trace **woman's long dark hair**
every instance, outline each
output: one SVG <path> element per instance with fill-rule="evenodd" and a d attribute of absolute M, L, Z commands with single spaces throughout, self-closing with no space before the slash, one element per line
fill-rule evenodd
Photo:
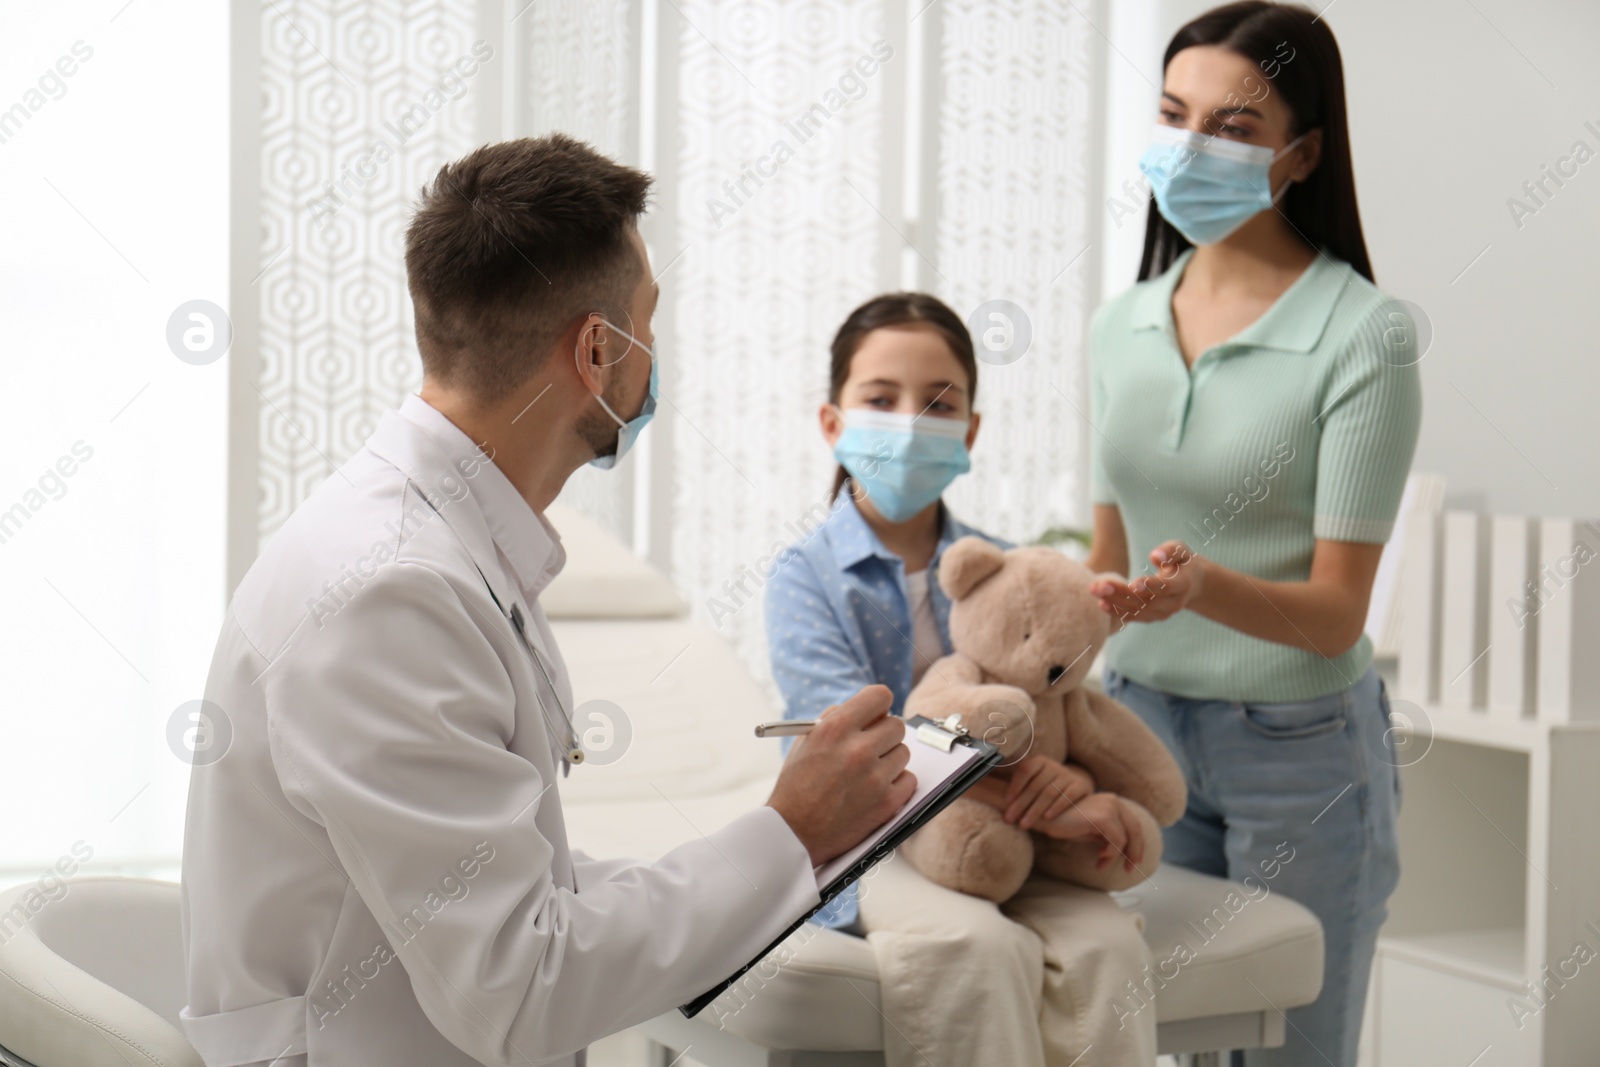
<path fill-rule="evenodd" d="M 953 310 L 933 295 L 919 292 L 894 292 L 873 297 L 852 311 L 836 333 L 831 346 L 831 361 L 829 403 L 838 404 L 844 384 L 848 381 L 853 357 L 867 335 L 880 328 L 921 324 L 929 326 L 939 332 L 966 373 L 968 380 L 967 392 L 969 408 L 975 403 L 977 384 L 977 362 L 971 336 L 965 324 Z M 829 502 L 834 500 L 849 475 L 840 465 L 836 471 Z"/>
<path fill-rule="evenodd" d="M 1256 63 L 1264 81 L 1280 92 L 1292 115 L 1291 139 L 1319 126 L 1323 132 L 1321 159 L 1316 169 L 1303 181 L 1291 184 L 1278 207 L 1304 241 L 1345 261 L 1370 282 L 1374 280 L 1358 212 L 1349 140 L 1342 63 L 1337 43 L 1325 20 L 1306 7 L 1256 0 L 1247 0 L 1212 9 L 1179 29 L 1165 50 L 1163 70 L 1181 50 L 1198 44 L 1223 47 Z M 1141 281 L 1162 274 L 1191 243 L 1161 215 L 1153 198 L 1149 204 L 1144 248 L 1139 275 Z"/>

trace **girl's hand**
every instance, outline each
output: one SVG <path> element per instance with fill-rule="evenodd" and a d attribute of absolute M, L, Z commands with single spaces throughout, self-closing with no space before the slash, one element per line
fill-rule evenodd
<path fill-rule="evenodd" d="M 1021 829 L 1030 830 L 1038 823 L 1055 818 L 1069 810 L 1073 804 L 1094 793 L 1094 782 L 1089 773 L 1081 767 L 1072 766 L 1042 755 L 1029 755 L 1009 769 L 1009 782 L 1004 797 L 1003 815 L 1006 822 L 1018 825 Z"/>
<path fill-rule="evenodd" d="M 1091 795 L 1072 805 L 1068 811 L 1056 818 L 1039 824 L 1037 829 L 1048 836 L 1060 840 L 1099 842 L 1100 846 L 1096 864 L 1097 869 L 1120 859 L 1126 871 L 1132 872 L 1144 857 L 1144 841 L 1138 820 L 1116 794 L 1102 792 Z"/>
<path fill-rule="evenodd" d="M 1190 606 L 1201 593 L 1204 584 L 1205 560 L 1196 554 L 1182 541 L 1168 540 L 1152 551 L 1149 558 L 1158 573 L 1125 582 L 1115 576 L 1102 576 L 1090 584 L 1089 592 L 1098 598 L 1101 610 L 1113 616 L 1115 631 L 1128 621 L 1151 622 L 1164 620 Z"/>

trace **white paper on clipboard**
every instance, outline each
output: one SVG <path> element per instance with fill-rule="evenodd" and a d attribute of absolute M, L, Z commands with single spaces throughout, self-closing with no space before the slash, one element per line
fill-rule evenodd
<path fill-rule="evenodd" d="M 854 848 L 814 869 L 818 885 L 829 885 L 864 855 L 901 825 L 916 817 L 933 795 L 981 754 L 970 744 L 955 744 L 948 753 L 921 740 L 912 732 L 908 732 L 905 742 L 911 755 L 907 769 L 915 778 L 917 785 L 912 796 L 899 812 Z"/>

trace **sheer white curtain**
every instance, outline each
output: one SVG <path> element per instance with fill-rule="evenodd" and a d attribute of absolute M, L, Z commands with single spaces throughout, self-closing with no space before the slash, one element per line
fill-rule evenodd
<path fill-rule="evenodd" d="M 677 4 L 679 26 L 663 43 L 677 48 L 677 105 L 661 140 L 676 149 L 659 160 L 669 193 L 662 207 L 676 216 L 677 247 L 657 251 L 677 258 L 665 283 L 676 317 L 663 405 L 673 432 L 672 572 L 699 617 L 731 639 L 748 665 L 765 675 L 759 590 L 748 577 L 777 542 L 790 542 L 807 509 L 825 503 L 834 465 L 818 435 L 815 410 L 826 394 L 830 337 L 849 310 L 871 294 L 898 287 L 904 218 L 903 159 L 909 34 L 904 8 L 879 3 L 783 5 L 693 0 Z"/>
<path fill-rule="evenodd" d="M 738 0 L 684 0 L 676 36 L 678 108 L 663 120 L 662 140 L 678 147 L 660 160 L 678 235 L 669 287 L 676 316 L 670 386 L 674 463 L 672 574 L 703 620 L 717 626 L 759 678 L 768 676 L 757 583 L 746 576 L 775 544 L 793 541 L 807 511 L 825 499 L 834 466 L 818 431 L 815 410 L 826 397 L 829 340 L 850 309 L 878 292 L 906 286 L 932 290 L 967 319 L 989 301 L 1009 301 L 1008 328 L 1032 334 L 1027 349 L 982 365 L 978 403 L 985 416 L 972 472 L 954 486 L 949 501 L 963 519 L 1010 538 L 1030 541 L 1051 525 L 1085 522 L 1082 335 L 1092 298 L 1096 163 L 1095 31 L 1079 7 L 951 0 L 930 5 L 798 3 L 781 8 Z"/>
<path fill-rule="evenodd" d="M 170 871 L 181 846 L 188 767 L 168 745 L 168 723 L 182 705 L 199 697 L 222 609 L 227 356 L 208 363 L 185 362 L 168 345 L 168 318 L 190 300 L 227 304 L 227 10 L 199 2 L 131 5 L 113 1 L 80 5 L 11 5 L 0 41 L 0 197 L 6 205 L 0 264 L 6 337 L 0 487 L 0 640 L 5 671 L 0 797 L 0 884 L 38 881 L 50 870 Z"/>
<path fill-rule="evenodd" d="M 1088 19 L 1095 9 L 1053 4 L 997 4 L 973 0 L 940 3 L 942 29 L 940 49 L 936 205 L 929 222 L 938 235 L 933 290 L 969 319 L 983 355 L 978 405 L 984 416 L 971 472 L 952 486 L 948 501 L 966 520 L 1015 541 L 1031 541 L 1053 525 L 1087 525 L 1088 402 L 1084 334 L 1098 295 L 1095 252 L 1100 218 L 1093 176 L 1098 173 L 1100 96 L 1095 75 L 1098 32 Z M 982 347 L 985 333 L 1009 350 Z"/>

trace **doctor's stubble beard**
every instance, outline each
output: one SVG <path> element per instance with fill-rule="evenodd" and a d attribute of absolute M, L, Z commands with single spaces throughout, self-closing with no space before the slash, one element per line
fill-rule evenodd
<path fill-rule="evenodd" d="M 590 408 L 579 419 L 576 429 L 583 442 L 594 452 L 596 457 L 615 455 L 619 443 L 621 428 L 596 402 L 591 402 Z M 644 388 L 644 392 L 637 404 L 630 406 L 619 403 L 619 398 L 613 394 L 618 390 L 607 389 L 602 392 L 605 402 L 620 415 L 623 411 L 632 410 L 636 412 L 642 408 L 648 395 L 648 381 Z"/>
<path fill-rule="evenodd" d="M 587 447 L 594 452 L 596 458 L 615 454 L 618 446 L 621 428 L 596 405 L 594 409 L 586 412 L 581 416 L 577 425 L 577 432 Z M 607 403 L 611 403 L 611 397 L 606 397 Z"/>

